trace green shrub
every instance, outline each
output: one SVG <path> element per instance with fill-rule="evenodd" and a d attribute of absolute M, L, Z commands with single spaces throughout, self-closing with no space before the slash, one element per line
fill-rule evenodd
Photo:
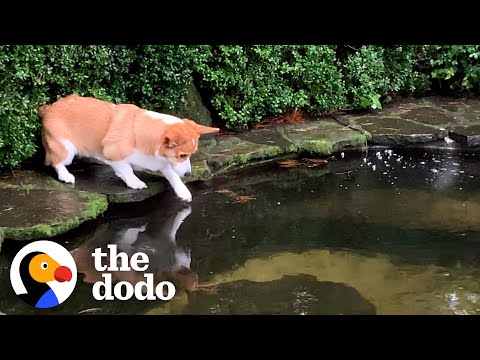
<path fill-rule="evenodd" d="M 323 113 L 336 109 L 343 105 L 344 100 L 342 79 L 335 66 L 335 52 L 333 46 L 283 46 L 279 45 L 233 46 L 212 46 L 210 60 L 201 69 L 201 85 L 211 91 L 211 102 L 213 107 L 222 119 L 226 121 L 226 126 L 231 129 L 241 128 L 258 121 L 266 115 L 273 115 L 281 113 L 289 109 L 299 109 L 304 108 L 317 113 Z"/>
<path fill-rule="evenodd" d="M 65 96 L 72 93 L 114 101 L 125 101 L 125 85 L 124 78 L 128 77 L 130 65 L 135 58 L 134 54 L 124 46 L 32 46 L 28 45 L 14 46 L 5 45 L 0 48 L 0 168 L 16 167 L 23 161 L 33 155 L 39 145 L 39 131 L 41 124 L 38 115 L 38 107 L 43 104 L 55 101 L 61 96 Z"/>
<path fill-rule="evenodd" d="M 0 45 L 0 169 L 16 167 L 34 154 L 40 145 L 39 138 L 40 121 L 37 107 L 72 93 L 118 102 L 128 102 L 157 111 L 173 109 L 185 94 L 186 86 L 193 81 L 201 91 L 204 101 L 228 129 L 240 129 L 253 125 L 265 116 L 276 115 L 292 110 L 305 110 L 314 115 L 320 115 L 340 109 L 379 109 L 391 94 L 422 95 L 434 84 L 448 90 L 478 92 L 480 88 L 480 45 L 421 46 L 417 45 L 385 46 L 256 45 L 252 46 L 224 45 L 219 46 L 153 45 L 142 46 L 112 45 L 81 46 L 75 45 L 35 46 L 27 45 Z"/>
<path fill-rule="evenodd" d="M 305 100 L 305 106 L 307 110 L 316 115 L 320 115 L 337 110 L 345 106 L 347 100 L 345 94 L 345 86 L 342 75 L 336 66 L 336 59 L 335 46 L 288 46 L 287 50 L 291 55 L 287 74 L 287 78 L 294 92 L 301 92 Z"/>
<path fill-rule="evenodd" d="M 389 46 L 385 47 L 368 45 L 360 47 L 357 51 L 351 53 L 344 65 L 345 78 L 347 94 L 352 109 L 381 108 L 382 99 L 393 93 L 400 93 L 406 95 L 421 94 L 428 90 L 430 86 L 429 80 L 427 75 L 419 71 L 417 64 L 417 53 L 422 50 L 417 46 Z"/>
<path fill-rule="evenodd" d="M 440 45 L 438 46 L 426 46 L 426 56 L 430 63 L 431 69 L 431 77 L 440 81 L 439 87 L 442 87 L 442 83 L 449 89 L 455 91 L 464 92 L 468 91 L 477 93 L 480 89 L 480 45 Z"/>
<path fill-rule="evenodd" d="M 348 58 L 345 64 L 345 79 L 347 96 L 351 102 L 353 108 L 381 108 L 380 97 L 386 93 L 388 89 L 388 80 L 385 67 L 383 61 L 383 48 L 375 46 L 362 46 L 359 50 L 352 53 Z"/>
<path fill-rule="evenodd" d="M 135 57 L 135 61 L 132 65 L 129 78 L 126 81 L 128 88 L 126 92 L 127 98 L 132 102 L 140 106 L 153 110 L 172 109 L 185 93 L 186 86 L 192 79 L 192 72 L 196 69 L 201 69 L 203 64 L 210 55 L 209 46 L 160 45 L 149 45 L 147 46 L 138 46 L 132 47 Z"/>
<path fill-rule="evenodd" d="M 115 102 L 132 102 L 152 108 L 170 107 L 182 96 L 185 84 L 191 79 L 191 73 L 202 58 L 198 54 L 204 47 L 168 46 L 86 46 L 70 45 L 48 46 L 5 46 L 0 46 L 0 168 L 16 167 L 23 161 L 32 156 L 41 144 L 39 138 L 40 120 L 38 116 L 38 107 L 43 104 L 53 102 L 60 97 L 75 93 Z"/>
<path fill-rule="evenodd" d="M 44 77 L 48 83 L 48 90 L 47 94 L 50 101 L 54 101 L 60 97 L 75 93 L 84 96 L 93 96 L 104 100 L 120 102 L 126 100 L 125 96 L 128 76 L 130 71 L 130 67 L 136 58 L 135 53 L 124 46 L 93 46 L 62 45 L 58 46 L 47 46 L 43 47 L 45 59 L 44 72 Z"/>
<path fill-rule="evenodd" d="M 418 61 L 424 57 L 424 47 L 415 45 L 404 45 L 400 46 L 388 46 L 384 48 L 383 59 L 387 77 L 389 82 L 389 92 L 397 92 L 406 95 L 421 95 L 430 89 L 430 85 L 429 76 L 421 71 Z"/>
<path fill-rule="evenodd" d="M 44 103 L 48 100 L 46 93 L 48 89 L 43 73 L 44 65 L 44 57 L 41 48 L 30 46 L 7 46 L 0 46 L 0 168 L 17 167 L 23 160 L 32 156 L 36 150 L 36 135 L 40 126 L 36 111 L 37 104 Z"/>

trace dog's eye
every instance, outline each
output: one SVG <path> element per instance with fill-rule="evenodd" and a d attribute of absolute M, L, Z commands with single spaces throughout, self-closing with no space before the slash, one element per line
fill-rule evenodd
<path fill-rule="evenodd" d="M 184 159 L 188 157 L 188 155 L 187 154 L 183 154 L 179 156 L 183 159 Z"/>

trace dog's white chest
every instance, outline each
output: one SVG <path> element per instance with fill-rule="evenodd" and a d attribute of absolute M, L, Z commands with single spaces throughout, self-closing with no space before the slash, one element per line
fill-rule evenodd
<path fill-rule="evenodd" d="M 137 150 L 135 150 L 132 154 L 125 159 L 125 160 L 135 168 L 151 170 L 152 171 L 158 171 L 162 169 L 168 165 L 168 160 L 162 157 L 158 157 L 149 155 L 145 155 Z"/>
<path fill-rule="evenodd" d="M 169 164 L 167 158 L 153 156 L 144 154 L 137 150 L 136 149 L 133 153 L 123 160 L 118 162 L 122 162 L 130 164 L 132 167 L 138 170 L 142 170 L 144 169 L 154 171 L 158 171 L 162 169 Z M 112 162 L 107 160 L 101 156 L 95 156 L 94 158 L 103 163 L 108 165 L 112 165 Z"/>

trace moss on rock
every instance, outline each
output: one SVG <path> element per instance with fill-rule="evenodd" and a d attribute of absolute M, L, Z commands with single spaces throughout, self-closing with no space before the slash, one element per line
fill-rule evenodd
<path fill-rule="evenodd" d="M 86 221 L 96 218 L 106 210 L 108 206 L 106 196 L 99 194 L 73 191 L 69 192 L 61 192 L 53 190 L 38 189 L 29 191 L 22 189 L 2 189 L 2 195 L 6 202 L 3 206 L 3 211 L 7 213 L 0 221 L 0 231 L 5 239 L 22 240 L 29 240 L 43 238 L 49 238 L 66 232 Z"/>

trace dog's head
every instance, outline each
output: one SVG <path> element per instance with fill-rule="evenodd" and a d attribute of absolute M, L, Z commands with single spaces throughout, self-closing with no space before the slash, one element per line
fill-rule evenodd
<path fill-rule="evenodd" d="M 201 125 L 189 119 L 184 119 L 181 122 L 170 124 L 167 128 L 164 135 L 163 140 L 157 155 L 168 159 L 176 173 L 180 176 L 184 176 L 190 174 L 192 170 L 190 160 L 191 155 L 197 151 L 198 147 L 198 142 L 201 135 L 205 134 L 218 132 L 221 129 Z"/>

